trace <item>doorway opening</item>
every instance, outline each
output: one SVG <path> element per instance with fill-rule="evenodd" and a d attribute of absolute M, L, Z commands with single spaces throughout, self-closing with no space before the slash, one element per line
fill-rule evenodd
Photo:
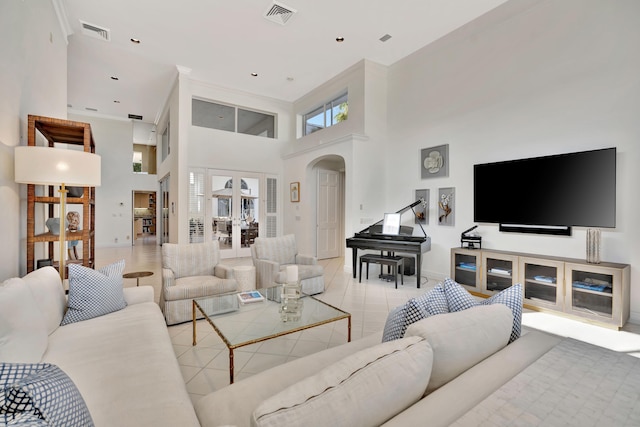
<path fill-rule="evenodd" d="M 146 191 L 134 191 L 132 192 L 133 204 L 133 224 L 132 226 L 133 230 L 132 234 L 134 237 L 132 241 L 132 245 L 143 244 L 156 244 L 156 204 L 157 196 L 156 192 Z"/>

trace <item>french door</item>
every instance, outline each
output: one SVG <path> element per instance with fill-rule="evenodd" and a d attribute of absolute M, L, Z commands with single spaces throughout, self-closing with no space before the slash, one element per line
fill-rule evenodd
<path fill-rule="evenodd" d="M 275 236 L 277 232 L 277 179 L 260 173 L 218 170 L 212 169 L 192 169 L 190 173 L 190 242 L 219 240 L 222 258 L 250 257 L 250 246 L 259 235 Z"/>

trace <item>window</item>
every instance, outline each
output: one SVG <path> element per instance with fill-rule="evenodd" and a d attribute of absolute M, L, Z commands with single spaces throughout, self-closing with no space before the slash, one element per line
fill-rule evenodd
<path fill-rule="evenodd" d="M 156 174 L 156 148 L 155 146 L 133 143 L 133 172 L 141 174 Z"/>
<path fill-rule="evenodd" d="M 213 102 L 195 99 L 192 99 L 192 125 L 201 127 L 259 136 L 270 138 L 275 138 L 275 115 L 253 111 L 238 107 L 220 104 Z"/>
<path fill-rule="evenodd" d="M 347 120 L 348 116 L 348 94 L 347 92 L 308 113 L 303 116 L 304 131 L 304 135 L 308 135 L 317 131 L 336 124 L 343 121 Z"/>

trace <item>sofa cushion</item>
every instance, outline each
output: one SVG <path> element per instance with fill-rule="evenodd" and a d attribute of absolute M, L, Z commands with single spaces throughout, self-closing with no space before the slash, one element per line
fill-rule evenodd
<path fill-rule="evenodd" d="M 122 276 L 126 262 L 122 260 L 97 270 L 74 264 L 69 264 L 69 287 L 68 308 L 61 325 L 90 319 L 123 309 L 127 306 L 123 293 L 123 280 Z"/>
<path fill-rule="evenodd" d="M 0 399 L 0 421 L 7 421 L 7 425 L 42 425 L 46 426 L 87 427 L 94 425 L 86 405 L 74 383 L 61 369 L 54 365 L 48 364 L 20 364 L 1 363 L 0 368 L 0 388 L 4 395 L 4 399 Z"/>
<path fill-rule="evenodd" d="M 510 287 L 503 290 L 487 299 L 481 301 L 472 296 L 469 292 L 460 285 L 448 277 L 444 282 L 444 289 L 450 310 L 453 312 L 467 309 L 479 305 L 503 304 L 510 308 L 513 314 L 513 321 L 512 330 L 509 342 L 515 341 L 521 334 L 521 328 L 523 301 L 524 295 L 522 285 L 518 283 Z"/>
<path fill-rule="evenodd" d="M 429 344 L 419 336 L 381 344 L 360 351 L 287 388 L 261 403 L 253 413 L 251 421 L 252 426 L 279 426 L 288 425 L 377 426 L 418 401 L 423 394 L 429 379 L 433 355 Z"/>
<path fill-rule="evenodd" d="M 402 338 L 408 326 L 417 321 L 432 315 L 441 314 L 449 312 L 446 297 L 442 285 L 438 284 L 433 289 L 419 297 L 412 298 L 403 306 L 397 307 L 390 312 L 388 316 L 385 324 L 382 342 Z"/>
<path fill-rule="evenodd" d="M 63 318 L 67 303 L 66 297 L 58 271 L 49 265 L 36 270 L 26 275 L 22 279 L 30 288 L 40 311 L 44 315 L 47 325 L 49 335 L 58 328 Z"/>
<path fill-rule="evenodd" d="M 408 327 L 405 336 L 421 336 L 429 342 L 433 350 L 433 366 L 431 376 L 427 390 L 427 394 L 445 384 L 465 371 L 507 345 L 511 331 L 513 320 L 513 316 L 510 309 L 501 304 L 485 306 L 478 306 L 462 311 L 428 317 L 413 324 Z"/>
<path fill-rule="evenodd" d="M 7 362 L 39 362 L 47 347 L 48 341 L 47 322 L 40 310 L 29 286 L 21 278 L 11 278 L 0 285 L 0 361 Z"/>
<path fill-rule="evenodd" d="M 237 282 L 233 279 L 222 279 L 215 276 L 190 276 L 177 279 L 174 286 L 164 288 L 164 301 L 170 301 L 191 299 L 232 292 L 237 291 Z"/>

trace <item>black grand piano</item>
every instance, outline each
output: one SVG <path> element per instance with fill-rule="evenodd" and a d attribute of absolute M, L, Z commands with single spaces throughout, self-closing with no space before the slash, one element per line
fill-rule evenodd
<path fill-rule="evenodd" d="M 385 251 L 393 253 L 398 252 L 416 255 L 417 287 L 420 288 L 420 278 L 422 254 L 431 249 L 431 239 L 426 234 L 421 224 L 418 224 L 422 232 L 423 236 L 413 236 L 413 226 L 400 226 L 397 234 L 391 234 L 383 233 L 383 219 L 355 234 L 354 237 L 345 239 L 347 248 L 352 248 L 352 258 L 353 278 L 356 278 L 358 255 L 358 249 Z M 412 209 L 423 201 L 419 200 L 399 210 L 395 213 L 401 215 L 410 209 L 415 217 L 415 211 Z"/>

